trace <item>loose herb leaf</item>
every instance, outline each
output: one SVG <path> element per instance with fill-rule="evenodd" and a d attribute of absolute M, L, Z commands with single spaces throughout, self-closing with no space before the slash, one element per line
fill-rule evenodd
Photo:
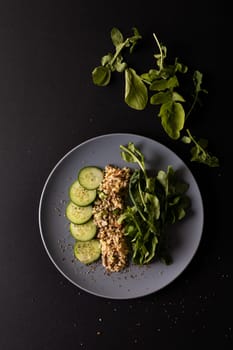
<path fill-rule="evenodd" d="M 137 75 L 136 71 L 131 68 L 127 68 L 126 70 L 125 68 L 125 102 L 131 107 L 137 110 L 142 110 L 146 107 L 148 99 L 148 93 L 147 88 L 140 77 L 140 76 Z"/>
<path fill-rule="evenodd" d="M 180 131 L 183 129 L 185 120 L 185 113 L 182 104 L 178 102 L 167 102 L 162 104 L 160 110 L 159 115 L 161 118 L 161 122 L 164 129 L 171 139 L 177 140 L 180 136 Z"/>
<path fill-rule="evenodd" d="M 189 110 L 186 115 L 186 119 L 187 119 L 189 115 L 190 115 L 194 108 L 196 104 L 199 100 L 199 93 L 202 92 L 206 93 L 207 95 L 208 91 L 205 89 L 204 89 L 201 87 L 202 83 L 203 75 L 200 71 L 196 70 L 193 75 L 194 93 L 194 95 L 193 102 Z"/>
<path fill-rule="evenodd" d="M 150 90 L 155 91 L 162 91 L 168 89 L 172 89 L 180 85 L 179 84 L 177 77 L 175 75 L 167 79 L 157 79 L 153 81 L 149 87 Z"/>
<path fill-rule="evenodd" d="M 124 40 L 123 36 L 122 34 L 118 28 L 114 27 L 113 29 L 112 27 L 111 34 L 111 39 L 113 44 L 117 49 L 119 46 L 119 45 L 123 44 Z"/>
<path fill-rule="evenodd" d="M 162 105 L 166 103 L 172 102 L 172 98 L 173 94 L 171 91 L 167 91 L 163 92 L 159 92 L 155 94 L 150 97 L 150 103 L 154 105 Z"/>
<path fill-rule="evenodd" d="M 191 153 L 192 157 L 191 156 L 191 161 L 195 161 L 209 166 L 210 167 L 218 167 L 219 165 L 219 159 L 215 156 L 211 155 L 207 150 L 208 142 L 208 140 L 204 139 L 199 139 L 197 142 L 196 140 L 191 134 L 191 133 L 188 128 L 187 130 L 188 136 L 194 145 L 191 149 Z"/>
<path fill-rule="evenodd" d="M 121 73 L 127 68 L 127 64 L 124 60 L 123 55 L 122 57 L 122 52 L 124 48 L 129 47 L 130 52 L 131 54 L 138 40 L 142 38 L 137 29 L 138 28 L 133 28 L 133 36 L 129 37 L 124 40 L 124 38 L 121 32 L 117 27 L 112 28 L 110 35 L 112 42 L 115 48 L 115 53 L 109 53 L 105 55 L 101 58 L 101 65 L 93 69 L 92 74 L 92 79 L 94 84 L 100 86 L 107 86 L 110 82 L 111 76 L 111 72 L 117 71 Z"/>
<path fill-rule="evenodd" d="M 93 70 L 92 75 L 94 84 L 100 86 L 105 86 L 109 84 L 111 77 L 111 71 L 108 67 L 102 66 L 98 66 L 100 67 L 97 67 Z"/>
<path fill-rule="evenodd" d="M 130 53 L 132 53 L 134 49 L 134 48 L 137 43 L 139 39 L 142 39 L 142 37 L 139 32 L 137 28 L 135 27 L 132 28 L 133 30 L 134 35 L 133 36 L 128 38 L 129 44 L 126 46 L 130 46 Z"/>
<path fill-rule="evenodd" d="M 120 73 L 124 72 L 127 67 L 127 63 L 123 61 L 123 57 L 122 56 L 118 56 L 115 62 L 114 66 L 116 71 Z"/>

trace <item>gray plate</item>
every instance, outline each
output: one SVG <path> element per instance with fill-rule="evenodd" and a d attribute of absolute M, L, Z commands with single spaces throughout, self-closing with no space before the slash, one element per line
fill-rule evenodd
<path fill-rule="evenodd" d="M 44 246 L 51 260 L 56 267 L 68 280 L 81 289 L 97 296 L 115 299 L 128 299 L 144 296 L 160 290 L 176 279 L 188 265 L 194 256 L 199 245 L 203 229 L 203 222 L 204 218 L 202 198 L 197 184 L 191 172 L 181 159 L 173 152 L 163 145 L 151 139 L 139 135 L 118 133 L 100 136 L 87 140 L 70 151 L 59 161 L 49 175 L 42 191 L 39 207 L 39 224 L 41 236 Z M 122 144 L 126 145 L 132 141 L 144 154 L 147 168 L 156 172 L 161 169 L 166 170 L 168 165 L 172 165 L 173 169 L 178 173 L 179 177 L 190 184 L 188 193 L 192 203 L 192 209 L 185 219 L 172 227 L 172 233 L 170 241 L 173 263 L 168 266 L 161 263 L 155 262 L 147 266 L 139 266 L 131 265 L 122 272 L 107 274 L 100 261 L 88 266 L 83 265 L 73 258 L 73 249 L 74 241 L 69 231 L 69 223 L 65 216 L 65 210 L 68 199 L 68 188 L 77 176 L 78 170 L 82 167 L 88 165 L 96 165 L 101 167 L 110 164 L 122 167 L 128 165 L 121 159 L 119 145 Z"/>

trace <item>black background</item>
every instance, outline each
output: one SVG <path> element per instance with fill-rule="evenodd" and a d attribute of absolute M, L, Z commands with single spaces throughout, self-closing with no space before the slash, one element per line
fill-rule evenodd
<path fill-rule="evenodd" d="M 0 350 L 26 349 L 33 350 L 70 349 L 111 349 L 182 348 L 197 349 L 205 344 L 227 350 L 232 344 L 232 219 L 230 166 L 232 153 L 231 127 L 232 121 L 232 62 L 230 50 L 232 43 L 230 33 L 231 13 L 224 2 L 194 1 L 88 1 L 0 1 L 0 191 Z M 52 264 L 42 244 L 38 222 L 38 209 L 41 192 L 48 175 L 57 162 L 71 149 L 83 141 L 95 136 L 114 132 L 130 132 L 150 137 L 166 145 L 178 154 L 188 165 L 196 178 L 202 194 L 205 211 L 205 222 L 202 240 L 194 259 L 182 274 L 172 283 L 157 293 L 133 300 L 109 300 L 85 293 L 65 279 Z M 215 169 L 189 162 L 189 150 L 179 142 L 170 140 L 163 131 L 153 107 L 149 106 L 143 111 L 132 110 L 123 102 L 123 81 L 121 75 L 117 76 L 108 87 L 102 88 L 92 85 L 91 70 L 99 64 L 102 56 L 113 49 L 110 39 L 110 31 L 114 25 L 126 35 L 132 34 L 131 28 L 136 25 L 143 38 L 131 58 L 131 63 L 138 72 L 142 72 L 153 66 L 156 47 L 152 35 L 153 31 L 168 48 L 168 53 L 172 58 L 177 56 L 192 69 L 199 69 L 203 74 L 203 84 L 208 91 L 204 98 L 202 108 L 190 120 L 194 134 L 208 138 L 210 150 L 219 157 L 221 166 Z"/>

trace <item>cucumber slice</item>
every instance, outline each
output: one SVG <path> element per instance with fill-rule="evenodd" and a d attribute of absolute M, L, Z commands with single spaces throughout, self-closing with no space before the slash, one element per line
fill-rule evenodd
<path fill-rule="evenodd" d="M 89 190 L 97 189 L 103 179 L 103 170 L 95 166 L 86 166 L 88 167 L 84 167 L 79 171 L 78 176 L 79 183 L 85 188 Z"/>
<path fill-rule="evenodd" d="M 89 221 L 83 224 L 75 224 L 71 222 L 70 225 L 70 231 L 72 236 L 77 240 L 82 241 L 86 241 L 91 240 L 95 236 L 97 231 L 97 227 L 92 218 Z"/>
<path fill-rule="evenodd" d="M 78 206 L 72 202 L 69 202 L 66 208 L 66 216 L 69 221 L 74 223 L 75 224 L 82 224 L 88 221 L 89 221 L 92 216 L 92 205 L 86 206 Z"/>
<path fill-rule="evenodd" d="M 71 201 L 75 204 L 79 206 L 86 206 L 90 204 L 95 200 L 96 196 L 96 191 L 95 189 L 91 190 L 88 190 L 81 186 L 78 180 L 75 180 L 70 187 L 69 194 Z"/>
<path fill-rule="evenodd" d="M 81 262 L 85 264 L 89 264 L 95 261 L 100 258 L 101 252 L 101 248 L 100 243 L 98 239 L 91 239 L 91 240 L 83 242 L 81 241 L 76 241 L 75 245 L 74 246 L 74 254 L 77 259 Z"/>

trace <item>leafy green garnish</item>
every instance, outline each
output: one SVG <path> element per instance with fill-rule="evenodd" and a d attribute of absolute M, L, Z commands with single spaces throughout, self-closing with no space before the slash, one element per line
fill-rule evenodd
<path fill-rule="evenodd" d="M 121 155 L 122 159 L 126 161 L 126 162 L 137 163 L 142 171 L 145 172 L 145 163 L 144 156 L 141 152 L 141 151 L 136 148 L 134 144 L 130 142 L 127 147 L 120 145 L 120 149 L 122 150 Z"/>
<path fill-rule="evenodd" d="M 134 263 L 142 265 L 148 263 L 156 258 L 168 264 L 172 262 L 168 246 L 167 227 L 184 218 L 190 205 L 189 199 L 186 195 L 189 185 L 178 180 L 172 166 L 168 166 L 166 171 L 161 170 L 153 176 L 149 176 L 145 166 L 144 156 L 138 148 L 130 141 L 127 146 L 120 145 L 121 153 L 122 158 L 127 162 L 136 163 L 139 169 L 134 170 L 133 174 L 130 179 L 129 190 L 130 203 L 119 219 L 119 223 L 124 223 L 125 233 L 132 247 L 132 259 Z"/>
<path fill-rule="evenodd" d="M 161 117 L 161 122 L 163 127 L 166 132 L 170 137 L 171 138 L 177 140 L 180 136 L 180 131 L 183 129 L 184 125 L 185 117 L 185 113 L 182 104 L 178 102 L 173 101 L 169 101 L 162 104 L 158 116 Z"/>
<path fill-rule="evenodd" d="M 141 78 L 139 77 L 134 69 L 130 68 L 126 68 L 125 71 L 125 102 L 132 108 L 139 110 L 141 110 L 145 108 L 147 104 L 148 98 L 148 94 L 147 89 Z"/>
<path fill-rule="evenodd" d="M 198 102 L 200 102 L 200 93 L 208 93 L 206 89 L 202 88 L 203 75 L 199 70 L 195 70 L 192 76 L 193 92 L 186 98 L 178 91 L 181 85 L 180 74 L 185 75 L 188 71 L 188 67 L 176 58 L 172 64 L 167 62 L 168 58 L 168 52 L 167 47 L 160 42 L 154 32 L 153 35 L 159 52 L 154 54 L 155 62 L 155 67 L 139 75 L 134 68 L 129 67 L 123 56 L 124 50 L 128 48 L 130 54 L 132 53 L 136 44 L 142 37 L 137 28 L 133 27 L 133 35 L 124 39 L 123 35 L 119 29 L 115 27 L 111 31 L 111 39 L 116 52 L 105 54 L 101 59 L 101 65 L 96 67 L 92 72 L 92 79 L 94 84 L 100 86 L 105 86 L 109 85 L 113 71 L 124 73 L 124 101 L 130 107 L 137 110 L 144 110 L 149 103 L 158 108 L 157 115 L 160 118 L 162 127 L 166 133 L 171 139 L 176 140 L 180 139 L 186 143 L 191 143 L 195 145 L 191 148 L 191 161 L 195 161 L 212 167 L 219 166 L 219 161 L 217 157 L 210 155 L 206 148 L 207 144 L 203 145 L 203 141 L 199 140 L 198 142 L 189 136 L 182 135 L 186 125 L 186 120 L 194 110 Z M 187 142 L 189 138 L 190 142 Z"/>
<path fill-rule="evenodd" d="M 199 100 L 199 93 L 202 92 L 206 93 L 207 95 L 208 91 L 207 90 L 202 88 L 201 86 L 202 84 L 203 74 L 200 72 L 196 70 L 193 75 L 194 94 L 193 102 L 189 110 L 186 115 L 186 119 L 187 119 L 189 115 L 190 115 L 194 108 L 196 104 Z"/>
<path fill-rule="evenodd" d="M 176 90 L 179 86 L 179 82 L 177 74 L 179 72 L 183 74 L 187 72 L 188 68 L 179 62 L 177 57 L 173 65 L 166 65 L 165 59 L 167 56 L 167 48 L 159 42 L 155 34 L 153 35 L 159 49 L 159 53 L 154 55 L 157 67 L 154 69 L 150 69 L 148 73 L 143 73 L 141 76 L 144 82 L 149 85 L 149 90 L 155 92 L 150 98 L 150 103 L 154 105 L 160 105 L 160 109 L 158 115 L 161 119 L 161 123 L 165 131 L 169 136 L 171 138 L 175 140 L 180 137 L 180 131 L 183 129 L 185 121 L 185 111 L 182 104 L 185 100 Z"/>
<path fill-rule="evenodd" d="M 192 148 L 191 147 L 191 152 L 192 158 L 191 156 L 191 161 L 194 161 L 208 165 L 210 167 L 218 167 L 219 165 L 219 161 L 217 157 L 212 155 L 207 151 L 208 141 L 208 140 L 202 138 L 197 141 L 196 140 L 191 134 L 191 133 L 188 128 L 186 131 L 187 131 L 188 136 L 184 136 L 181 140 L 185 143 L 192 143 L 194 144 Z"/>
<path fill-rule="evenodd" d="M 138 31 L 134 26 L 133 31 L 133 36 L 129 37 L 124 40 L 124 38 L 120 30 L 114 27 L 111 31 L 111 39 L 113 44 L 115 48 L 115 53 L 109 53 L 101 58 L 101 66 L 97 66 L 92 72 L 92 79 L 95 85 L 101 86 L 105 86 L 109 84 L 111 79 L 112 72 L 116 71 L 120 73 L 125 72 L 125 101 L 131 108 L 135 109 L 140 110 L 144 109 L 147 104 L 148 98 L 148 92 L 146 87 L 139 75 L 137 75 L 136 71 L 128 66 L 124 59 L 122 53 L 123 49 L 128 48 L 130 53 L 132 53 L 134 48 L 138 41 L 138 40 L 142 38 Z"/>
<path fill-rule="evenodd" d="M 101 86 L 105 86 L 109 84 L 111 77 L 111 73 L 115 71 L 122 72 L 126 69 L 127 65 L 122 55 L 122 50 L 127 47 L 131 48 L 130 49 L 130 53 L 132 53 L 134 47 L 139 39 L 141 39 L 141 36 L 136 28 L 133 28 L 133 36 L 129 37 L 124 40 L 123 36 L 119 29 L 114 27 L 111 31 L 111 39 L 113 44 L 115 48 L 115 53 L 109 53 L 105 55 L 101 58 L 101 66 L 97 66 L 92 72 L 92 77 L 94 84 Z"/>

